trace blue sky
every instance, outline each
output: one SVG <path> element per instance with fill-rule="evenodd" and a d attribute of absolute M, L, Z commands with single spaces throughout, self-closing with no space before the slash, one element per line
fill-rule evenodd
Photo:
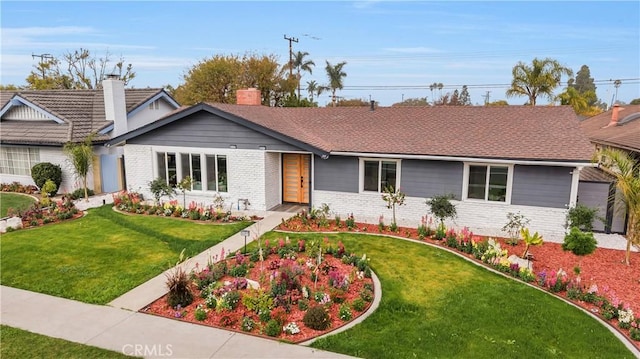
<path fill-rule="evenodd" d="M 199 61 L 217 54 L 243 54 L 247 52 L 278 55 L 281 63 L 288 61 L 288 44 L 283 35 L 298 38 L 293 51 L 307 51 L 316 65 L 312 75 L 306 74 L 302 83 L 312 80 L 326 84 L 325 60 L 335 64 L 346 60 L 344 88 L 338 95 L 348 98 L 372 98 L 385 107 L 406 98 L 424 97 L 433 100 L 428 85 L 438 81 L 446 86 L 442 93 L 469 84 L 472 103 L 482 104 L 488 90 L 490 101 L 506 99 L 512 104 L 523 104 L 526 98 L 506 98 L 505 91 L 511 80 L 511 70 L 518 61 L 529 63 L 535 57 L 551 57 L 576 71 L 585 63 L 596 81 L 598 96 L 608 104 L 616 92 L 612 80 L 621 79 L 623 84 L 618 88 L 618 99 L 627 102 L 640 96 L 640 2 L 484 2 L 400 2 L 394 1 L 324 2 L 218 2 L 210 1 L 188 2 L 161 1 L 131 2 L 60 2 L 2 1 L 0 5 L 1 19 L 1 83 L 20 85 L 37 62 L 31 55 L 49 53 L 55 56 L 83 47 L 102 57 L 108 49 L 114 60 L 122 56 L 132 64 L 137 75 L 130 85 L 138 88 L 180 84 L 184 73 Z M 319 102 L 323 106 L 331 99 L 323 94 Z"/>

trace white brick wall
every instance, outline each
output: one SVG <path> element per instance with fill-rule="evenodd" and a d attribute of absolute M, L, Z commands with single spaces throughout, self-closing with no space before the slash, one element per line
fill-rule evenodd
<path fill-rule="evenodd" d="M 507 236 L 501 229 L 507 221 L 507 213 L 511 212 L 515 213 L 519 212 L 531 220 L 529 227 L 532 231 L 537 231 L 549 241 L 562 241 L 565 231 L 564 226 L 566 213 L 565 209 L 541 207 L 508 205 L 499 203 L 464 201 L 452 201 L 456 206 L 457 216 L 455 220 L 446 222 L 447 226 L 459 229 L 466 226 L 470 228 L 475 234 L 495 236 Z M 380 194 L 372 193 L 348 193 L 317 190 L 313 192 L 314 207 L 320 207 L 322 203 L 327 203 L 332 211 L 340 215 L 344 220 L 349 213 L 353 213 L 357 222 L 378 223 L 379 215 L 384 215 L 384 222 L 389 225 L 392 221 L 392 210 L 388 209 Z M 397 223 L 401 226 L 417 227 L 422 216 L 430 214 L 425 198 L 405 197 L 405 205 L 396 208 Z"/>
<path fill-rule="evenodd" d="M 223 155 L 227 155 L 228 193 L 220 193 L 225 200 L 225 207 L 234 210 L 238 209 L 238 199 L 248 199 L 250 203 L 249 210 L 262 211 L 267 209 L 265 189 L 267 184 L 264 173 L 278 171 L 277 165 L 272 167 L 274 159 L 264 151 L 258 150 L 222 149 L 202 149 L 169 147 L 128 144 L 124 146 L 126 174 L 128 190 L 143 193 L 146 199 L 154 199 L 148 188 L 148 183 L 156 177 L 156 171 L 154 167 L 154 152 L 205 153 Z M 187 204 L 192 201 L 206 205 L 212 204 L 215 192 L 209 191 L 189 191 L 186 196 Z M 182 202 L 182 194 L 178 193 L 175 198 Z M 267 162 L 271 168 L 267 170 Z M 268 201 L 273 201 L 272 196 Z M 240 204 L 240 210 L 244 205 Z"/>

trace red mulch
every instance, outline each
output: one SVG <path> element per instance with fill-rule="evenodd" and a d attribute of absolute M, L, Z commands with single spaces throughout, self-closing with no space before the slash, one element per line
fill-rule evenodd
<path fill-rule="evenodd" d="M 610 300 L 616 296 L 626 307 L 631 308 L 635 314 L 636 318 L 640 316 L 640 252 L 631 252 L 630 259 L 631 265 L 624 264 L 625 251 L 602 248 L 597 248 L 595 252 L 581 258 L 568 251 L 563 251 L 561 244 L 548 242 L 544 242 L 541 246 L 531 246 L 529 252 L 533 254 L 533 270 L 536 275 L 543 271 L 547 273 L 561 269 L 565 271 L 570 278 L 575 278 L 574 267 L 579 266 L 581 282 L 587 290 L 593 285 L 597 286 L 597 294 L 602 295 Z M 341 226 L 336 226 L 334 221 L 330 221 L 329 226 L 321 228 L 315 223 L 304 224 L 299 217 L 294 217 L 284 225 L 280 225 L 278 229 L 288 231 L 310 232 L 314 231 L 349 232 L 343 222 Z M 356 227 L 350 232 L 391 235 L 420 241 L 418 237 L 417 229 L 400 227 L 395 233 L 387 229 L 380 231 L 377 224 L 370 224 L 356 223 Z M 519 256 L 523 255 L 525 244 L 521 241 L 515 246 L 505 244 L 505 238 L 495 238 L 508 253 Z M 599 308 L 593 304 L 580 301 L 571 301 L 595 314 L 599 313 Z M 422 241 L 447 248 L 444 240 L 440 241 L 429 238 Z M 615 319 L 608 322 L 616 329 L 629 338 L 629 331 L 617 327 L 617 323 Z M 460 254 L 482 264 L 471 255 L 458 252 Z M 474 236 L 475 242 L 485 240 L 487 237 Z M 567 299 L 566 292 L 555 294 Z M 634 345 L 640 348 L 639 342 L 631 340 Z"/>
<path fill-rule="evenodd" d="M 260 320 L 257 314 L 249 310 L 240 302 L 236 310 L 218 312 L 214 309 L 210 310 L 206 320 L 202 321 L 195 320 L 195 309 L 200 303 L 205 307 L 205 299 L 200 298 L 200 291 L 194 286 L 194 302 L 185 308 L 187 314 L 183 317 L 177 318 L 176 311 L 168 305 L 166 295 L 155 301 L 143 309 L 142 312 L 209 326 L 270 338 L 260 333 L 258 328 Z M 311 329 L 305 326 L 302 320 L 305 312 L 299 309 L 297 305 L 292 305 L 290 313 L 286 317 L 285 325 L 291 322 L 296 322 L 301 332 L 292 335 L 283 333 L 276 339 L 284 340 L 295 343 L 299 343 L 336 329 L 348 323 L 341 320 L 338 315 L 340 304 L 332 302 L 328 309 L 331 323 L 328 330 L 320 331 Z M 300 278 L 300 286 L 308 286 L 311 290 L 309 301 L 309 307 L 317 305 L 316 301 L 311 297 L 316 290 L 328 293 L 330 287 L 328 277 L 320 271 L 316 285 L 311 281 L 309 269 L 304 265 L 305 272 Z M 269 275 L 274 272 L 267 269 L 268 264 L 272 261 L 284 261 L 276 254 L 270 254 L 264 261 L 264 272 L 267 277 L 261 279 L 261 271 L 259 262 L 249 270 L 246 278 L 261 282 L 260 287 L 269 290 Z M 350 282 L 348 290 L 344 294 L 344 303 L 350 303 L 360 295 L 365 283 L 372 283 L 371 277 L 362 279 L 355 279 Z M 327 254 L 322 261 L 336 267 L 342 273 L 349 275 L 358 268 L 343 263 L 338 259 Z M 257 325 L 251 332 L 244 332 L 241 328 L 241 323 L 243 316 L 251 316 Z M 223 316 L 229 316 L 233 324 L 229 326 L 220 326 L 220 321 Z M 371 304 L 366 302 L 366 306 L 362 312 L 352 311 L 353 316 L 352 320 L 363 314 Z M 307 256 L 300 252 L 298 258 L 306 261 Z M 227 276 L 220 281 L 233 281 L 232 277 Z"/>

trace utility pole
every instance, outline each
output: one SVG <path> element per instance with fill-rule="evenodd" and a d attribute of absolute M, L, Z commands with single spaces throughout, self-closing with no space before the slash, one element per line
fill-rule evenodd
<path fill-rule="evenodd" d="M 289 63 L 290 71 L 290 76 L 293 76 L 293 55 L 292 42 L 294 42 L 298 43 L 298 39 L 293 37 L 287 37 L 286 33 L 284 36 L 284 39 L 289 41 L 289 51 L 290 59 Z"/>
<path fill-rule="evenodd" d="M 32 53 L 32 59 L 36 58 L 36 57 L 40 58 L 40 63 L 44 63 L 46 59 L 47 60 L 53 60 L 54 58 L 52 55 L 47 53 L 38 55 Z M 44 80 L 45 76 L 45 69 L 46 68 L 42 67 L 42 77 Z"/>
<path fill-rule="evenodd" d="M 615 99 L 612 105 L 616 103 L 617 101 L 618 92 L 618 88 L 619 88 L 622 82 L 618 79 L 613 82 L 615 89 Z"/>
<path fill-rule="evenodd" d="M 486 91 L 486 93 L 484 97 L 485 97 L 485 106 L 488 105 L 490 97 L 490 92 L 492 91 Z"/>

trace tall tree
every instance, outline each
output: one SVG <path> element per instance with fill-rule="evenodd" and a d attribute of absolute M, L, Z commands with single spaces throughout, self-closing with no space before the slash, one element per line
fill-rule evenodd
<path fill-rule="evenodd" d="M 297 94 L 300 99 L 300 91 L 301 71 L 305 71 L 312 75 L 312 68 L 316 64 L 312 61 L 304 58 L 310 54 L 307 52 L 302 52 L 298 51 L 298 52 L 294 54 L 293 65 L 297 72 Z"/>
<path fill-rule="evenodd" d="M 410 98 L 406 99 L 401 102 L 392 104 L 392 107 L 405 106 L 429 106 L 429 104 L 426 97 L 421 97 L 423 98 Z"/>
<path fill-rule="evenodd" d="M 580 69 L 576 74 L 575 79 L 569 79 L 568 86 L 576 89 L 579 93 L 584 95 L 589 93 L 589 96 L 584 97 L 589 101 L 587 105 L 592 106 L 596 103 L 597 99 L 596 95 L 596 86 L 593 79 L 590 75 L 590 68 L 586 65 L 582 65 Z"/>
<path fill-rule="evenodd" d="M 556 60 L 549 58 L 542 59 L 534 58 L 530 66 L 522 62 L 518 62 L 512 70 L 513 79 L 510 87 L 506 92 L 507 97 L 522 96 L 527 96 L 529 105 L 535 106 L 538 96 L 546 96 L 550 101 L 554 100 L 553 92 L 560 84 L 562 75 L 572 76 L 573 72 L 571 69 L 563 66 Z"/>
<path fill-rule="evenodd" d="M 51 58 L 43 58 L 34 68 L 26 79 L 29 88 L 38 90 L 45 89 L 92 89 L 99 88 L 102 80 L 108 74 L 115 74 L 127 85 L 136 75 L 132 68 L 132 64 L 125 64 L 123 57 L 111 67 L 111 54 L 107 51 L 104 57 L 97 58 L 87 49 L 81 48 L 72 52 L 67 52 L 63 54 L 61 59 L 53 57 Z"/>
<path fill-rule="evenodd" d="M 212 58 L 203 60 L 188 70 L 184 77 L 184 83 L 176 87 L 173 94 L 177 101 L 184 105 L 190 105 L 201 102 L 235 103 L 235 96 L 238 89 L 249 87 L 257 87 L 260 91 L 262 104 L 268 106 L 278 106 L 282 104 L 287 96 L 295 91 L 296 80 L 288 76 L 287 67 L 280 65 L 274 55 L 265 55 L 247 54 L 242 57 L 235 55 L 217 55 Z"/>
<path fill-rule="evenodd" d="M 462 89 L 459 96 L 459 101 L 460 105 L 468 106 L 472 104 L 470 96 L 467 85 L 463 85 Z"/>
<path fill-rule="evenodd" d="M 558 95 L 557 97 L 561 104 L 562 105 L 569 105 L 573 108 L 576 113 L 581 115 L 586 113 L 589 109 L 589 105 L 587 100 L 576 88 L 572 87 L 567 87 L 564 92 Z"/>
<path fill-rule="evenodd" d="M 83 186 L 86 200 L 88 201 L 88 194 L 87 177 L 93 161 L 93 149 L 92 144 L 93 136 L 89 135 L 83 143 L 74 143 L 70 142 L 64 145 L 64 150 L 71 164 L 76 175 L 81 179 Z"/>
<path fill-rule="evenodd" d="M 605 148 L 598 152 L 597 157 L 604 166 L 609 169 L 616 179 L 616 186 L 624 198 L 628 215 L 627 224 L 627 242 L 625 260 L 626 265 L 630 265 L 630 250 L 632 244 L 640 245 L 640 162 L 636 161 L 629 153 L 617 149 Z"/>
<path fill-rule="evenodd" d="M 319 85 L 316 81 L 312 80 L 312 81 L 307 82 L 307 87 L 306 89 L 308 92 L 310 99 L 311 102 L 314 102 L 314 96 L 318 96 L 319 97 L 326 89 L 326 87 L 324 86 Z"/>
<path fill-rule="evenodd" d="M 326 70 L 329 82 L 328 87 L 332 93 L 332 106 L 335 107 L 336 105 L 336 91 L 343 88 L 343 78 L 347 76 L 347 75 L 343 70 L 344 65 L 346 65 L 346 62 L 342 62 L 335 65 L 331 65 L 327 60 L 325 70 Z"/>

